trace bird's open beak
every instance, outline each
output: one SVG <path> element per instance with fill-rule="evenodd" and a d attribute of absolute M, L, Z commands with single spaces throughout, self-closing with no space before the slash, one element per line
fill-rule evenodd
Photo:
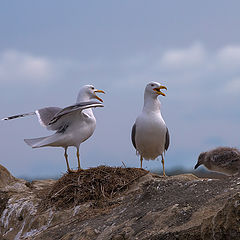
<path fill-rule="evenodd" d="M 166 96 L 165 93 L 161 92 L 161 89 L 163 89 L 167 90 L 167 87 L 163 86 L 161 86 L 157 88 L 152 89 L 159 95 Z"/>
<path fill-rule="evenodd" d="M 104 94 L 106 93 L 102 90 L 94 90 L 95 96 L 95 98 L 102 102 L 104 101 L 99 97 L 95 94 L 98 93 L 104 93 Z"/>

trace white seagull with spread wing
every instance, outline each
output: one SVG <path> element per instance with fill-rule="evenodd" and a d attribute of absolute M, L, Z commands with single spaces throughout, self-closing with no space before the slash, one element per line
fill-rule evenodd
<path fill-rule="evenodd" d="M 66 150 L 64 156 L 65 156 L 67 167 L 68 172 L 72 172 L 69 166 L 68 159 L 67 150 L 69 146 L 73 146 L 77 148 L 78 170 L 81 169 L 80 165 L 79 150 L 80 144 L 89 138 L 93 133 L 95 129 L 96 125 L 96 120 L 93 113 L 92 108 L 97 107 L 104 107 L 101 103 L 91 100 L 97 99 L 102 102 L 104 101 L 95 94 L 98 93 L 104 93 L 104 91 L 95 89 L 95 87 L 91 85 L 84 85 L 80 90 L 77 99 L 76 104 L 66 107 L 67 108 L 49 107 L 39 109 L 34 112 L 24 114 L 16 115 L 4 118 L 1 120 L 9 120 L 17 118 L 24 117 L 30 115 L 37 115 L 40 124 L 50 130 L 56 131 L 54 134 L 49 136 L 31 139 L 24 139 L 25 142 L 33 148 L 38 148 L 47 146 L 56 147 L 62 147 Z"/>

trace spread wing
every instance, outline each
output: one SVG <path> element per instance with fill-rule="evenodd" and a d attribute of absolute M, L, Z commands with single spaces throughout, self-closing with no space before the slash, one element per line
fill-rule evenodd
<path fill-rule="evenodd" d="M 70 115 L 77 112 L 77 111 L 81 112 L 83 110 L 89 108 L 98 107 L 102 107 L 104 106 L 100 103 L 95 101 L 90 101 L 86 102 L 83 102 L 72 105 L 62 109 L 63 108 L 53 107 L 48 107 L 36 110 L 35 112 L 26 113 L 12 116 L 1 119 L 4 120 L 9 120 L 23 117 L 31 115 L 37 115 L 39 121 L 42 126 L 47 127 L 48 130 L 60 130 L 64 127 L 71 121 L 71 117 Z"/>
<path fill-rule="evenodd" d="M 87 102 L 83 102 L 72 105 L 65 108 L 64 108 L 55 114 L 48 124 L 48 129 L 55 130 L 59 130 L 64 125 L 69 124 L 72 120 L 73 115 L 78 112 L 80 112 L 85 109 L 89 108 L 98 107 L 103 107 L 103 105 L 102 104 L 98 102 L 89 101 Z"/>
<path fill-rule="evenodd" d="M 45 127 L 48 127 L 49 122 L 50 122 L 55 115 L 62 110 L 62 108 L 54 107 L 47 107 L 45 108 L 39 109 L 35 111 L 36 114 L 41 125 Z"/>
<path fill-rule="evenodd" d="M 27 113 L 10 116 L 2 119 L 3 120 L 10 120 L 24 117 L 32 115 L 37 115 L 39 122 L 42 126 L 47 127 L 48 127 L 48 125 L 51 120 L 58 112 L 62 110 L 62 108 L 54 107 L 47 107 L 45 108 L 39 109 L 34 112 Z"/>
<path fill-rule="evenodd" d="M 103 107 L 103 105 L 101 103 L 97 102 L 84 102 L 76 104 L 75 104 L 62 109 L 62 110 L 57 113 L 51 120 L 48 124 L 49 125 L 51 125 L 58 121 L 60 118 L 66 115 L 77 111 L 81 111 L 88 108 L 99 107 Z"/>

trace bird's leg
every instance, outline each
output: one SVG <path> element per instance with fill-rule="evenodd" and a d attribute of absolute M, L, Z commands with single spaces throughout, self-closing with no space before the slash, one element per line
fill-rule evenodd
<path fill-rule="evenodd" d="M 65 149 L 65 153 L 64 154 L 67 166 L 67 170 L 69 173 L 72 172 L 72 171 L 69 166 L 68 160 L 67 147 Z"/>
<path fill-rule="evenodd" d="M 165 171 L 164 162 L 164 158 L 162 154 L 162 159 L 161 163 L 162 161 L 163 171 L 163 176 L 166 176 Z"/>
<path fill-rule="evenodd" d="M 142 170 L 142 166 L 143 158 L 141 154 L 140 159 L 141 164 L 141 168 Z"/>
<path fill-rule="evenodd" d="M 80 163 L 79 150 L 79 148 L 77 148 L 77 152 L 78 166 L 78 171 L 80 171 L 81 170 Z"/>

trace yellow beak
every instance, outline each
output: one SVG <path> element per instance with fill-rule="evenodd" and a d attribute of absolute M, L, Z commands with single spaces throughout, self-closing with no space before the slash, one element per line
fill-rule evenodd
<path fill-rule="evenodd" d="M 165 93 L 161 92 L 161 89 L 163 89 L 167 90 L 167 87 L 163 86 L 158 87 L 160 88 L 154 88 L 153 90 L 159 95 L 166 96 Z"/>
<path fill-rule="evenodd" d="M 95 94 L 98 93 L 104 93 L 104 94 L 106 93 L 102 90 L 94 90 L 95 96 L 95 98 L 102 102 L 104 101 L 99 97 Z"/>

